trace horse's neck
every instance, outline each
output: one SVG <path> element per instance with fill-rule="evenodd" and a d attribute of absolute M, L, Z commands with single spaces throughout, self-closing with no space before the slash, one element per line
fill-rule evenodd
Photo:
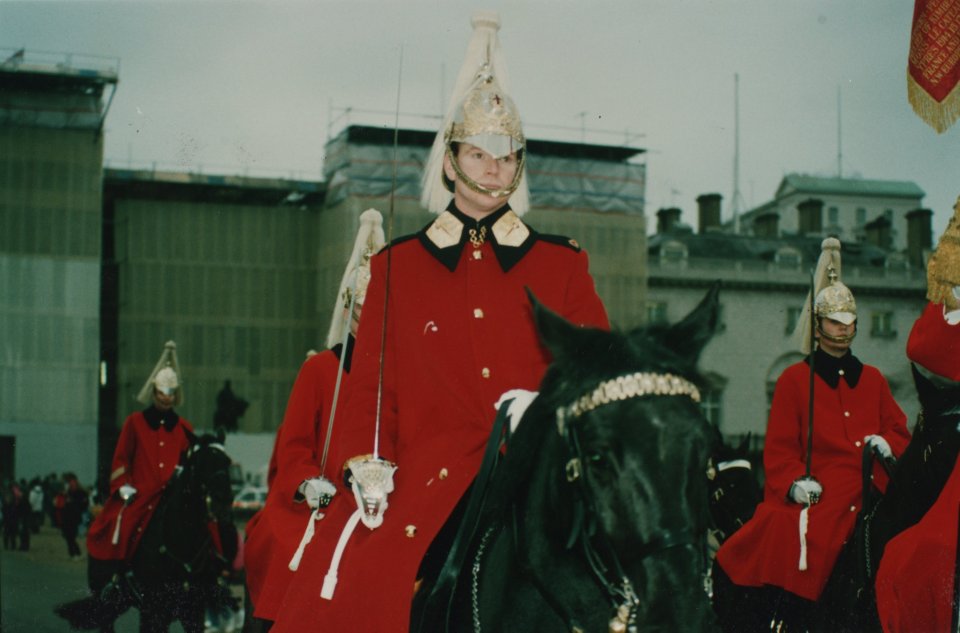
<path fill-rule="evenodd" d="M 926 416 L 917 428 L 907 448 L 899 459 L 883 500 L 885 511 L 880 514 L 890 526 L 893 535 L 919 521 L 937 498 L 942 490 L 956 462 L 960 445 L 960 433 L 956 427 L 960 416 L 954 413 L 934 416 Z"/>

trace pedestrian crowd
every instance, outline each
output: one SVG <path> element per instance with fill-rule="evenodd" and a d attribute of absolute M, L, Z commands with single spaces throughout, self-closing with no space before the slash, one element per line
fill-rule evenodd
<path fill-rule="evenodd" d="M 82 555 L 76 537 L 84 535 L 95 511 L 87 490 L 82 486 L 74 473 L 68 472 L 58 475 L 51 473 L 44 477 L 36 476 L 28 482 L 27 479 L 3 479 L 0 483 L 0 515 L 2 522 L 4 550 L 19 551 L 30 551 L 31 535 L 38 533 L 41 527 L 48 522 L 51 527 L 60 530 L 67 546 L 67 554 L 73 560 L 82 560 Z"/>

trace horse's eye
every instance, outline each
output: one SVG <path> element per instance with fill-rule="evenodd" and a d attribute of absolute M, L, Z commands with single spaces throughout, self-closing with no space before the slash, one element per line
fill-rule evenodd
<path fill-rule="evenodd" d="M 595 473 L 599 474 L 608 473 L 611 469 L 611 462 L 607 455 L 599 452 L 589 454 L 586 458 L 588 467 Z"/>

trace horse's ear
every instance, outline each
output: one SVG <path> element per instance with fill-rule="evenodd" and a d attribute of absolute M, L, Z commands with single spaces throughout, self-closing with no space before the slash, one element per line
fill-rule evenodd
<path fill-rule="evenodd" d="M 196 434 L 190 430 L 183 428 L 189 443 L 189 445 L 193 446 L 198 442 L 198 438 Z"/>
<path fill-rule="evenodd" d="M 541 343 L 547 347 L 555 359 L 558 359 L 572 353 L 576 353 L 579 348 L 576 343 L 576 336 L 580 329 L 552 311 L 539 301 L 529 288 L 525 288 L 532 307 L 534 320 Z"/>
<path fill-rule="evenodd" d="M 218 426 L 215 431 L 215 435 L 217 443 L 223 444 L 225 440 L 225 431 L 222 426 Z"/>
<path fill-rule="evenodd" d="M 736 449 L 736 454 L 743 456 L 747 455 L 749 451 L 749 448 L 752 437 L 752 432 L 749 432 L 745 435 L 744 435 Z"/>
<path fill-rule="evenodd" d="M 706 344 L 713 336 L 717 328 L 719 317 L 719 303 L 718 299 L 720 282 L 716 281 L 711 287 L 698 306 L 681 321 L 671 326 L 664 344 L 680 356 L 695 363 Z"/>

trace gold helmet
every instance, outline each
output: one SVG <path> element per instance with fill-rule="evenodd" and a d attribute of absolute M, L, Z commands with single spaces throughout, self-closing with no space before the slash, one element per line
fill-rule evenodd
<path fill-rule="evenodd" d="M 857 318 L 856 304 L 853 294 L 847 286 L 840 281 L 841 268 L 840 243 L 838 239 L 831 237 L 823 240 L 821 244 L 821 252 L 814 275 L 814 311 L 817 319 L 826 317 L 848 325 L 854 323 Z M 796 327 L 795 337 L 803 354 L 810 353 L 812 342 L 810 329 L 810 294 L 808 293 L 801 315 Z"/>
<path fill-rule="evenodd" d="M 326 343 L 329 349 L 343 342 L 347 332 L 358 323 L 370 278 L 370 258 L 384 246 L 385 241 L 381 213 L 374 209 L 368 209 L 359 216 L 359 227 L 352 252 L 345 269 L 339 288 Z"/>
<path fill-rule="evenodd" d="M 955 310 L 960 308 L 960 198 L 959 196 L 954 208 L 954 213 L 934 253 L 930 258 L 927 265 L 927 282 L 928 286 L 927 299 L 933 303 L 943 304 L 948 310 Z"/>
<path fill-rule="evenodd" d="M 526 140 L 523 133 L 519 113 L 508 93 L 506 69 L 501 56 L 498 35 L 500 20 L 496 13 L 478 12 L 472 18 L 473 34 L 441 129 L 436 136 L 425 170 L 421 202 L 431 212 L 442 213 L 452 199 L 453 185 L 443 172 L 443 160 L 447 155 L 458 178 L 475 191 L 496 197 L 510 198 L 511 207 L 517 215 L 523 215 L 529 207 L 529 197 L 524 166 Z M 477 183 L 462 172 L 453 149 L 454 143 L 470 143 L 497 159 L 518 151 L 518 165 L 513 181 L 504 189 L 492 190 Z"/>
<path fill-rule="evenodd" d="M 154 367 L 149 376 L 137 395 L 137 400 L 144 404 L 150 404 L 153 399 L 153 393 L 155 388 L 168 395 L 174 395 L 174 406 L 180 406 L 183 402 L 183 390 L 181 382 L 181 374 L 176 352 L 176 344 L 172 340 L 166 342 L 160 358 Z"/>

